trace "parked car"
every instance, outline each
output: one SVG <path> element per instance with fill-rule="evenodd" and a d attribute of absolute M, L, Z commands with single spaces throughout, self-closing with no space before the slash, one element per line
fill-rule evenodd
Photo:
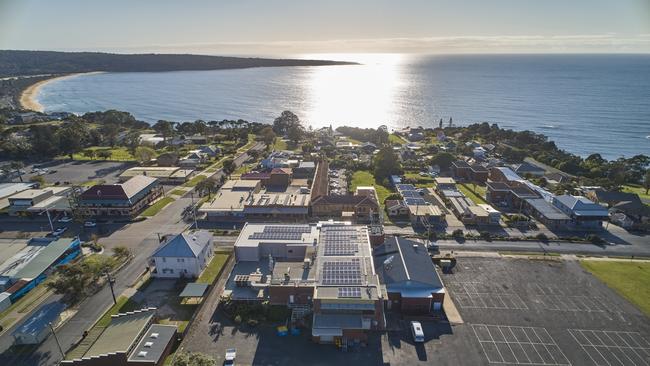
<path fill-rule="evenodd" d="M 421 323 L 417 321 L 411 321 L 411 329 L 413 337 L 414 342 L 419 343 L 423 343 L 424 341 L 424 334 Z"/>
<path fill-rule="evenodd" d="M 88 221 L 84 222 L 84 227 L 90 228 L 95 227 L 97 226 L 96 222 L 92 221 Z"/>
<path fill-rule="evenodd" d="M 231 348 L 226 350 L 224 365 L 231 366 L 235 366 L 236 350 L 235 348 Z"/>
<path fill-rule="evenodd" d="M 60 223 L 68 223 L 73 221 L 73 218 L 68 216 L 64 216 L 57 220 Z"/>
<path fill-rule="evenodd" d="M 67 227 L 58 227 L 60 228 L 56 228 L 52 233 L 53 236 L 57 237 L 63 234 L 67 229 Z"/>

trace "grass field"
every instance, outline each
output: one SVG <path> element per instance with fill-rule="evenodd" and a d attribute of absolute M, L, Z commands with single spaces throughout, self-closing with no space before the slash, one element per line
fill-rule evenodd
<path fill-rule="evenodd" d="M 417 173 L 408 172 L 403 174 L 406 179 L 413 179 L 417 181 L 416 185 L 421 188 L 424 187 L 433 187 L 435 179 L 429 176 L 421 176 Z"/>
<path fill-rule="evenodd" d="M 85 187 L 91 187 L 95 185 L 104 184 L 105 182 L 105 180 L 101 179 L 97 180 L 91 180 L 81 183 L 80 186 Z"/>
<path fill-rule="evenodd" d="M 127 148 L 121 147 L 109 148 L 111 147 L 90 147 L 83 150 L 93 150 L 96 154 L 100 151 L 109 151 L 112 155 L 106 159 L 108 161 L 134 161 L 135 159 L 131 153 L 129 152 Z M 73 154 L 73 160 L 105 160 L 96 156 L 92 157 L 88 157 L 81 152 L 79 153 Z M 67 158 L 68 156 L 62 154 L 61 158 Z"/>
<path fill-rule="evenodd" d="M 189 181 L 182 185 L 188 187 L 195 187 L 198 183 L 207 178 L 206 176 L 202 175 L 198 175 L 194 177 Z"/>
<path fill-rule="evenodd" d="M 460 191 L 464 194 L 476 204 L 484 204 L 488 202 L 483 198 L 485 194 L 485 188 L 478 185 L 476 185 L 476 191 L 474 191 L 474 185 L 461 183 L 457 185 Z"/>
<path fill-rule="evenodd" d="M 212 284 L 215 280 L 219 272 L 226 262 L 230 254 L 224 253 L 215 253 L 210 263 L 201 274 L 197 280 L 198 283 L 203 283 Z"/>
<path fill-rule="evenodd" d="M 650 316 L 650 275 L 650 262 L 628 262 L 618 261 L 582 260 L 580 262 L 581 266 L 590 272 L 608 286 L 635 305 L 648 316 Z"/>
<path fill-rule="evenodd" d="M 282 150 L 286 150 L 288 149 L 287 142 L 281 138 L 277 137 L 279 138 L 276 138 L 274 143 L 273 146 L 273 150 L 277 150 L 275 151 Z"/>
<path fill-rule="evenodd" d="M 174 198 L 168 196 L 162 198 L 146 209 L 142 212 L 141 216 L 149 217 L 154 216 L 167 205 L 175 200 L 174 199 Z"/>
<path fill-rule="evenodd" d="M 353 191 L 359 186 L 374 186 L 376 190 L 378 196 L 379 202 L 382 208 L 384 207 L 384 200 L 392 193 L 390 189 L 376 182 L 374 176 L 371 172 L 367 171 L 355 171 L 352 177 L 351 186 L 351 190 Z"/>
<path fill-rule="evenodd" d="M 641 199 L 643 199 L 650 200 L 650 194 L 646 194 L 646 189 L 638 185 L 627 185 L 623 186 L 622 191 L 631 193 L 635 193 L 638 194 Z"/>
<path fill-rule="evenodd" d="M 406 140 L 405 140 L 401 137 L 395 134 L 389 134 L 389 142 L 393 144 L 397 144 L 401 145 L 406 143 Z"/>
<path fill-rule="evenodd" d="M 175 189 L 170 192 L 169 193 L 173 195 L 181 196 L 185 194 L 187 192 L 181 189 Z"/>

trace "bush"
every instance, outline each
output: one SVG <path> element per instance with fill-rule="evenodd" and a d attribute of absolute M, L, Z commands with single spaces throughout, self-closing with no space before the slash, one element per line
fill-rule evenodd
<path fill-rule="evenodd" d="M 543 233 L 540 233 L 536 235 L 536 239 L 540 240 L 541 241 L 548 241 L 548 239 L 547 235 Z"/>
<path fill-rule="evenodd" d="M 234 321 L 236 324 L 240 324 L 242 323 L 242 319 L 241 315 L 236 315 L 234 319 Z"/>
<path fill-rule="evenodd" d="M 485 240 L 491 240 L 491 233 L 487 231 L 481 231 L 480 233 L 480 237 Z"/>
<path fill-rule="evenodd" d="M 602 244 L 606 241 L 599 236 L 594 234 L 591 234 L 586 237 L 586 240 L 594 244 Z"/>
<path fill-rule="evenodd" d="M 464 238 L 464 233 L 461 229 L 457 229 L 452 232 L 452 237 L 457 238 Z"/>
<path fill-rule="evenodd" d="M 249 326 L 254 327 L 258 325 L 258 321 L 254 319 L 249 319 L 247 323 L 248 323 Z"/>

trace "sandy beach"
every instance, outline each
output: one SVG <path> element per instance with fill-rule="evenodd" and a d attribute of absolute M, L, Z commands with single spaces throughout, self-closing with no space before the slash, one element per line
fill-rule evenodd
<path fill-rule="evenodd" d="M 40 81 L 27 87 L 21 94 L 19 101 L 21 108 L 41 112 L 43 112 L 43 106 L 38 102 L 36 98 L 40 89 L 41 88 L 48 83 L 59 80 L 75 77 L 82 75 L 86 75 L 102 73 L 103 72 L 89 72 L 87 73 L 76 73 L 53 77 L 45 80 Z"/>

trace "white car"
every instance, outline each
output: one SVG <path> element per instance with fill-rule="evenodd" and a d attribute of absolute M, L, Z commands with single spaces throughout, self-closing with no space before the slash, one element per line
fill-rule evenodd
<path fill-rule="evenodd" d="M 87 221 L 85 222 L 84 223 L 84 227 L 86 227 L 90 228 L 95 227 L 97 226 L 96 222 L 92 221 Z"/>
<path fill-rule="evenodd" d="M 235 366 L 236 350 L 235 348 L 231 348 L 226 350 L 224 365 L 231 366 Z"/>
<path fill-rule="evenodd" d="M 411 329 L 414 341 L 414 342 L 419 343 L 423 343 L 425 339 L 424 338 L 424 334 L 421 323 L 417 321 L 411 321 Z"/>
<path fill-rule="evenodd" d="M 68 216 L 64 216 L 57 220 L 60 223 L 68 223 L 73 221 L 73 218 Z"/>
<path fill-rule="evenodd" d="M 52 233 L 53 236 L 57 237 L 63 234 L 67 229 L 66 227 L 58 227 L 60 228 L 56 228 Z"/>

